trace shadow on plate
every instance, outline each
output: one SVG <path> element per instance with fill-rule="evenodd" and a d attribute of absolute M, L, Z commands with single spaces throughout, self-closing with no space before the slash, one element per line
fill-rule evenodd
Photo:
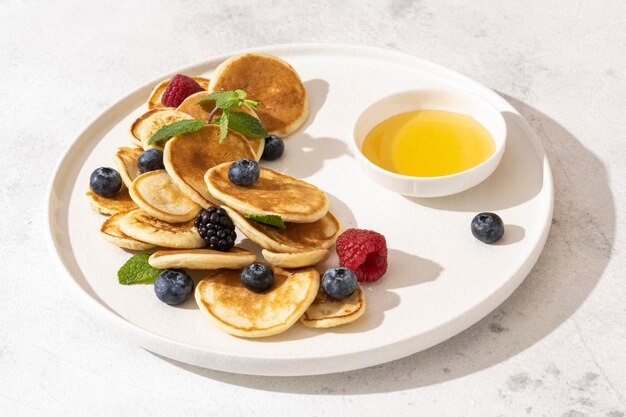
<path fill-rule="evenodd" d="M 441 383 L 483 370 L 508 359 L 538 342 L 557 328 L 577 310 L 597 284 L 610 259 L 615 237 L 615 207 L 605 167 L 602 162 L 563 127 L 539 111 L 513 98 L 504 96 L 525 118 L 539 137 L 550 159 L 554 177 L 556 198 L 553 223 L 545 248 L 536 265 L 523 283 L 503 304 L 479 322 L 455 337 L 426 350 L 393 362 L 355 371 L 325 375 L 302 377 L 273 377 L 240 375 L 208 370 L 166 359 L 166 361 L 190 372 L 230 384 L 268 391 L 324 395 L 355 395 L 404 390 Z"/>
<path fill-rule="evenodd" d="M 318 137 L 314 138 L 305 133 L 296 133 L 285 140 L 285 151 L 283 157 L 275 161 L 269 162 L 263 161 L 263 166 L 297 178 L 304 179 L 311 176 L 323 168 L 325 161 L 347 155 L 352 155 L 346 142 L 336 138 L 326 137 Z M 298 161 L 298 163 L 293 163 L 293 161 Z"/>
<path fill-rule="evenodd" d="M 505 233 L 499 241 L 494 244 L 497 245 L 508 245 L 513 244 L 519 242 L 524 238 L 525 234 L 525 229 L 520 226 L 509 224 L 504 224 Z"/>
<path fill-rule="evenodd" d="M 326 100 L 329 90 L 329 84 L 327 81 L 320 79 L 314 79 L 303 82 L 308 95 L 309 105 L 309 115 L 306 122 L 298 130 L 299 132 L 304 131 L 312 124 L 323 105 Z"/>
<path fill-rule="evenodd" d="M 424 206 L 449 211 L 477 212 L 486 211 L 496 211 L 520 205 L 534 198 L 541 191 L 543 184 L 543 168 L 535 153 L 530 151 L 526 143 L 523 119 L 517 114 L 504 111 L 503 116 L 506 122 L 508 131 L 506 147 L 501 161 L 497 168 L 491 176 L 481 183 L 474 187 L 461 193 L 450 196 L 435 198 L 406 197 L 407 199 Z"/>

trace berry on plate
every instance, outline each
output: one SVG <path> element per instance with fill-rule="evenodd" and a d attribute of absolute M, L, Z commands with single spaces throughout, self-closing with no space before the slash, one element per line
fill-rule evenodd
<path fill-rule="evenodd" d="M 161 98 L 161 102 L 164 106 L 171 107 L 178 107 L 188 96 L 204 90 L 195 80 L 182 74 L 176 74 L 169 82 Z"/>
<path fill-rule="evenodd" d="M 100 167 L 93 171 L 90 177 L 90 186 L 93 192 L 103 197 L 111 197 L 121 190 L 122 184 L 122 179 L 118 171 L 114 169 L 106 167 Z"/>
<path fill-rule="evenodd" d="M 177 305 L 183 303 L 192 293 L 194 285 L 193 281 L 187 272 L 181 269 L 168 269 L 161 272 L 157 277 L 154 283 L 154 290 L 157 297 L 163 302 L 169 305 Z"/>
<path fill-rule="evenodd" d="M 240 278 L 242 285 L 251 291 L 259 293 L 265 291 L 274 285 L 274 274 L 271 268 L 262 264 L 254 263 L 244 268 L 241 273 Z"/>
<path fill-rule="evenodd" d="M 233 162 L 230 166 L 228 172 L 228 177 L 230 181 L 236 185 L 246 187 L 252 185 L 258 181 L 260 173 L 260 169 L 258 163 L 252 159 L 242 158 Z"/>
<path fill-rule="evenodd" d="M 373 282 L 378 280 L 383 276 L 387 269 L 387 249 L 385 237 L 381 234 L 371 230 L 357 229 L 352 228 L 346 230 L 337 238 L 336 245 L 336 250 L 340 260 L 340 265 L 354 271 L 359 282 Z"/>
<path fill-rule="evenodd" d="M 212 206 L 205 210 L 201 210 L 196 219 L 194 224 L 200 236 L 205 242 L 210 249 L 227 252 L 234 246 L 236 237 L 235 227 L 229 216 L 223 208 Z"/>
<path fill-rule="evenodd" d="M 155 148 L 151 148 L 142 152 L 139 156 L 137 160 L 137 166 L 140 173 L 143 173 L 160 169 L 164 169 L 163 156 L 163 152 L 160 150 Z"/>
<path fill-rule="evenodd" d="M 273 161 L 279 158 L 283 155 L 284 151 L 284 143 L 282 138 L 276 135 L 270 135 L 265 138 L 265 144 L 261 159 L 269 161 Z"/>
<path fill-rule="evenodd" d="M 471 223 L 471 231 L 475 238 L 485 243 L 493 243 L 501 239 L 504 233 L 504 225 L 502 219 L 497 214 L 488 212 L 483 212 L 474 217 Z"/>
<path fill-rule="evenodd" d="M 346 298 L 353 294 L 357 288 L 357 277 L 353 271 L 344 267 L 340 267 L 336 268 L 332 268 L 326 271 L 323 276 L 321 282 L 324 292 L 331 298 L 339 300 Z"/>

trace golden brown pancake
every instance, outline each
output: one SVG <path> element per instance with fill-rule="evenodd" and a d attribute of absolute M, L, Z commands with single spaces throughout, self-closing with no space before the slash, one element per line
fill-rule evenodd
<path fill-rule="evenodd" d="M 177 249 L 195 249 L 204 247 L 205 243 L 198 233 L 194 226 L 194 220 L 183 223 L 170 223 L 152 217 L 141 210 L 137 209 L 129 212 L 120 220 L 119 226 L 121 231 L 125 234 L 137 240 L 149 243 L 158 246 Z"/>
<path fill-rule="evenodd" d="M 132 238 L 121 231 L 119 225 L 126 213 L 119 213 L 111 216 L 102 224 L 100 231 L 103 238 L 113 244 L 121 248 L 132 250 L 148 250 L 154 248 L 155 245 L 143 242 Z"/>
<path fill-rule="evenodd" d="M 256 255 L 253 253 L 241 248 L 234 247 L 228 253 L 210 249 L 196 249 L 168 250 L 158 251 L 152 254 L 149 259 L 150 265 L 158 269 L 181 268 L 195 270 L 236 269 L 240 269 L 253 263 L 256 259 Z"/>
<path fill-rule="evenodd" d="M 151 216 L 164 221 L 173 223 L 184 222 L 194 219 L 202 208 L 183 193 L 180 189 L 172 180 L 171 176 L 163 169 L 159 169 L 143 173 L 134 180 L 129 190 L 131 198 L 141 209 Z"/>
<path fill-rule="evenodd" d="M 317 328 L 325 328 L 334 327 L 353 322 L 362 316 L 366 309 L 365 293 L 359 284 L 357 290 L 350 296 L 341 300 L 336 300 L 327 296 L 321 287 L 316 298 L 300 319 L 301 323 L 308 327 Z"/>
<path fill-rule="evenodd" d="M 307 92 L 297 72 L 286 62 L 275 56 L 259 53 L 247 53 L 229 58 L 217 67 L 209 84 L 208 92 L 241 89 L 247 92 L 249 99 L 259 101 L 259 107 L 255 110 L 265 128 L 269 133 L 286 136 L 299 128 L 307 118 L 309 110 Z"/>
<path fill-rule="evenodd" d="M 287 253 L 273 252 L 263 248 L 262 254 L 266 261 L 272 265 L 277 267 L 290 269 L 297 268 L 301 268 L 315 265 L 327 259 L 330 253 L 328 249 L 315 249 L 308 251 Z"/>
<path fill-rule="evenodd" d="M 167 171 L 183 193 L 203 207 L 209 207 L 214 200 L 210 194 L 204 181 L 204 175 L 209 168 L 222 163 L 236 160 L 242 158 L 254 158 L 255 154 L 250 144 L 243 136 L 236 132 L 230 131 L 222 143 L 219 143 L 220 128 L 216 125 L 207 125 L 197 132 L 180 135 L 171 139 L 166 143 L 164 151 L 164 164 Z"/>
<path fill-rule="evenodd" d="M 104 197 L 94 193 L 90 188 L 86 194 L 90 201 L 90 205 L 93 210 L 98 213 L 108 215 L 114 215 L 114 214 L 127 212 L 139 208 L 130 197 L 128 189 L 122 185 L 122 189 L 112 197 Z"/>
<path fill-rule="evenodd" d="M 341 230 L 340 223 L 330 211 L 321 219 L 312 223 L 285 223 L 286 228 L 282 229 L 257 222 L 246 218 L 234 210 L 225 206 L 222 206 L 228 213 L 236 227 L 247 237 L 267 250 L 274 252 L 292 253 L 310 251 L 320 249 L 326 249 L 333 245 Z"/>
<path fill-rule="evenodd" d="M 150 95 L 147 104 L 148 109 L 157 109 L 170 108 L 165 106 L 161 102 L 162 95 L 167 87 L 169 83 L 170 79 L 169 78 L 162 81 L 155 86 Z M 201 77 L 192 77 L 205 91 L 208 87 L 209 79 Z"/>
<path fill-rule="evenodd" d="M 215 101 L 212 100 L 201 104 L 196 104 L 210 93 L 205 91 L 201 91 L 188 97 L 178 106 L 177 110 L 188 114 L 193 117 L 205 121 L 207 124 L 209 115 L 215 106 Z M 265 142 L 265 138 L 261 138 L 245 137 L 250 143 L 255 152 L 257 162 L 261 158 L 263 151 Z M 231 109 L 231 112 L 244 112 L 256 118 L 259 118 L 251 107 L 244 105 L 239 109 Z M 212 120 L 214 120 L 221 114 L 219 112 L 215 114 Z"/>
<path fill-rule="evenodd" d="M 278 268 L 272 268 L 274 273 L 274 284 L 272 288 L 262 293 L 255 293 L 245 288 L 240 281 L 240 270 L 226 270 L 216 271 L 197 284 L 195 292 L 196 301 L 201 311 L 217 326 L 229 334 L 241 337 L 262 337 L 274 335 L 285 331 L 295 323 L 314 300 L 319 289 L 319 274 L 311 268 L 289 272 Z"/>
<path fill-rule="evenodd" d="M 211 195 L 230 207 L 245 215 L 276 215 L 281 217 L 283 222 L 308 223 L 317 221 L 327 213 L 329 204 L 328 198 L 324 192 L 311 184 L 266 168 L 261 168 L 258 181 L 251 186 L 241 187 L 231 182 L 228 178 L 229 163 L 224 163 L 210 169 L 205 176 L 205 182 Z"/>
<path fill-rule="evenodd" d="M 148 143 L 150 139 L 161 127 L 179 120 L 187 119 L 191 119 L 192 117 L 184 112 L 180 112 L 172 108 L 167 108 L 165 109 L 158 109 L 150 110 L 137 118 L 130 127 L 131 141 L 135 144 L 145 149 L 149 147 Z"/>
<path fill-rule="evenodd" d="M 141 148 L 137 148 L 119 147 L 113 158 L 118 168 L 118 170 L 125 186 L 130 188 L 133 181 L 140 174 L 137 166 L 137 160 L 139 156 L 144 150 Z"/>

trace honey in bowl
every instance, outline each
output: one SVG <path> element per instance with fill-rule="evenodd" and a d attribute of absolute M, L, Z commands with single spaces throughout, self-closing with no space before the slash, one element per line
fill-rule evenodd
<path fill-rule="evenodd" d="M 464 171 L 480 164 L 489 158 L 495 151 L 495 143 L 489 131 L 469 115 L 439 110 L 418 110 L 394 115 L 375 126 L 366 136 L 362 146 L 363 154 L 373 163 L 386 170 L 399 174 L 420 177 L 430 177 L 450 175 Z"/>

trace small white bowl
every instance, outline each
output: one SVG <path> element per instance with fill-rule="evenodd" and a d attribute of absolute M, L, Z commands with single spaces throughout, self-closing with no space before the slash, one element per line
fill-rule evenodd
<path fill-rule="evenodd" d="M 504 151 L 507 133 L 505 121 L 499 110 L 482 98 L 465 91 L 452 89 L 421 89 L 393 94 L 374 103 L 363 111 L 355 123 L 352 143 L 357 161 L 360 167 L 372 180 L 386 188 L 404 195 L 419 197 L 440 197 L 462 192 L 482 182 L 492 174 L 500 162 Z M 420 177 L 397 174 L 386 170 L 372 163 L 362 152 L 362 145 L 366 136 L 375 126 L 394 115 L 415 110 L 442 110 L 469 115 L 489 131 L 495 143 L 495 151 L 488 159 L 473 168 L 451 175 L 431 177 Z"/>

